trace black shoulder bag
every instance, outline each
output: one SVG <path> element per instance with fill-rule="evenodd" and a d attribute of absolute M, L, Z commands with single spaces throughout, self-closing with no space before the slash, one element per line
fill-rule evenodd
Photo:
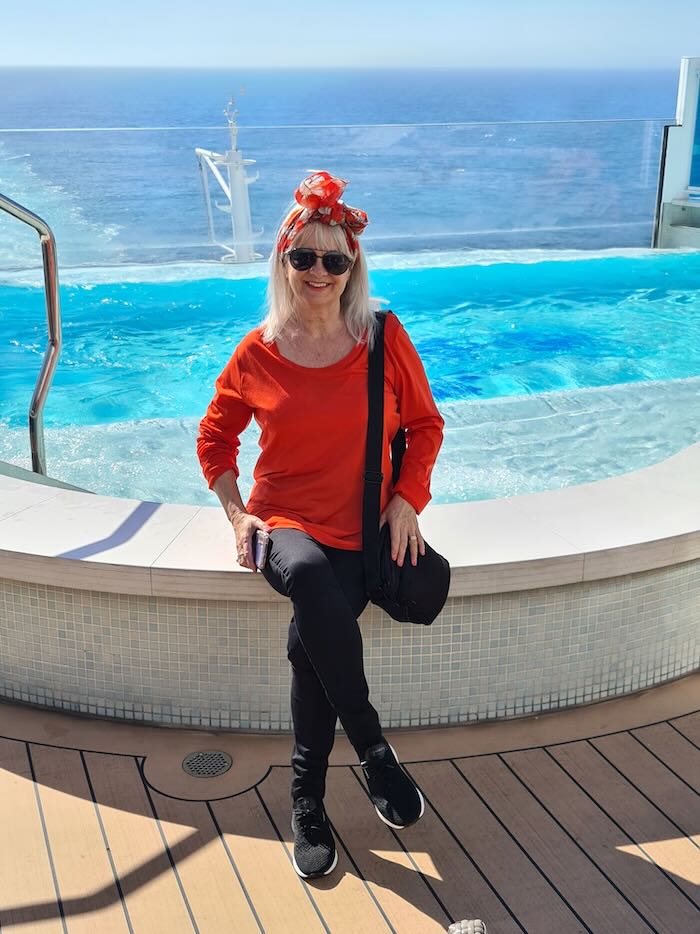
<path fill-rule="evenodd" d="M 416 566 L 412 566 L 408 549 L 401 569 L 392 559 L 390 531 L 388 522 L 379 531 L 380 503 L 383 475 L 381 471 L 384 410 L 384 330 L 387 312 L 377 314 L 379 324 L 374 347 L 368 354 L 368 417 L 363 508 L 363 549 L 367 590 L 370 600 L 398 621 L 429 625 L 435 620 L 446 602 L 450 581 L 450 568 L 446 559 L 425 543 L 426 555 L 419 555 Z M 406 448 L 405 431 L 400 427 L 392 442 L 392 477 L 394 486 L 398 480 L 403 455 Z"/>

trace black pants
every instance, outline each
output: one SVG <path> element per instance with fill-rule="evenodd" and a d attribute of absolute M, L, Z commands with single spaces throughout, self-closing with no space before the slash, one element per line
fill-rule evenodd
<path fill-rule="evenodd" d="M 275 590 L 291 599 L 294 611 L 289 630 L 287 650 L 292 667 L 291 705 L 294 733 L 292 798 L 308 795 L 323 799 L 328 759 L 333 746 L 335 726 L 338 717 L 360 759 L 368 746 L 380 741 L 382 734 L 377 712 L 369 701 L 369 691 L 364 672 L 362 639 L 357 619 L 367 604 L 362 553 L 323 546 L 305 533 L 291 529 L 276 529 L 272 531 L 268 559 L 263 575 Z"/>

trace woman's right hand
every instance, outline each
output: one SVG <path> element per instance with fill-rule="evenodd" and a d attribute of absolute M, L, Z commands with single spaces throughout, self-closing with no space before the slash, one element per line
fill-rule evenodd
<path fill-rule="evenodd" d="M 255 533 L 259 529 L 269 533 L 273 530 L 263 520 L 256 516 L 236 508 L 229 513 L 229 519 L 233 527 L 236 544 L 237 560 L 238 564 L 257 573 L 257 567 L 255 563 L 255 550 L 254 541 Z"/>

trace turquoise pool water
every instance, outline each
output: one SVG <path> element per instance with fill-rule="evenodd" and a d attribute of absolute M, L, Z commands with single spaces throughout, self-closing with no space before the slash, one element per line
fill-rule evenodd
<path fill-rule="evenodd" d="M 480 399 L 700 375 L 700 253 L 608 257 L 584 260 L 435 267 L 373 269 L 372 293 L 387 299 L 406 326 L 422 356 L 437 401 Z M 260 276 L 240 279 L 212 278 L 179 281 L 141 282 L 107 281 L 61 286 L 64 344 L 45 414 L 46 426 L 84 425 L 153 418 L 176 418 L 201 415 L 211 395 L 213 382 L 239 339 L 260 320 L 266 280 Z M 0 416 L 7 427 L 25 425 L 28 404 L 47 340 L 42 291 L 30 286 L 0 285 Z"/>
<path fill-rule="evenodd" d="M 465 257 L 431 256 L 374 258 L 372 293 L 385 299 L 403 321 L 423 358 L 438 404 L 451 414 L 441 461 L 450 463 L 450 445 L 455 443 L 455 470 L 464 460 L 464 431 L 475 412 L 498 412 L 500 430 L 517 423 L 520 442 L 527 420 L 544 433 L 531 441 L 548 444 L 547 426 L 522 412 L 529 406 L 541 409 L 542 393 L 559 414 L 564 400 L 578 399 L 577 412 L 598 410 L 610 386 L 629 399 L 629 423 L 633 422 L 635 388 L 670 402 L 668 386 L 683 384 L 686 425 L 674 436 L 667 413 L 642 446 L 648 464 L 695 440 L 692 381 L 700 376 L 700 253 L 633 254 L 566 257 L 534 253 L 517 262 L 497 256 L 465 264 Z M 64 346 L 45 412 L 48 454 L 61 461 L 62 473 L 49 463 L 50 474 L 115 493 L 102 471 L 114 474 L 117 460 L 146 458 L 176 426 L 183 426 L 182 448 L 171 439 L 158 471 L 181 471 L 176 465 L 192 458 L 191 435 L 211 396 L 213 383 L 238 340 L 260 320 L 266 282 L 259 272 L 211 268 L 158 268 L 142 274 L 142 281 L 126 281 L 124 271 L 67 273 L 61 289 Z M 38 285 L 18 277 L 0 284 L 0 456 L 20 462 L 26 454 L 26 413 L 47 340 L 43 296 Z M 166 492 L 152 492 L 120 480 L 119 494 L 200 502 L 207 493 L 181 491 L 174 477 Z M 633 449 L 627 463 L 607 464 L 601 449 L 593 473 L 567 482 L 581 482 L 640 466 Z M 481 498 L 494 492 L 466 481 L 462 492 L 449 492 L 449 498 Z M 501 416 L 515 401 L 520 413 L 514 423 Z M 495 496 L 524 491 L 512 484 L 498 485 Z M 482 450 L 485 475 L 495 453 Z M 132 451 L 127 438 L 151 439 Z M 159 431 L 147 427 L 155 419 Z"/>

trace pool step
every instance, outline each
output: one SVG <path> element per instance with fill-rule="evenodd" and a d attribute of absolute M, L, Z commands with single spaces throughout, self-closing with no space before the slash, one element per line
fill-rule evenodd
<path fill-rule="evenodd" d="M 563 488 L 638 470 L 659 462 L 700 441 L 700 376 L 666 381 L 633 383 L 522 396 L 439 402 L 446 425 L 445 440 L 432 479 L 433 503 L 500 498 Z M 193 416 L 50 428 L 45 431 L 51 473 L 99 494 L 160 502 L 218 506 L 215 495 L 207 489 L 194 451 L 199 418 Z M 238 458 L 241 494 L 245 498 L 249 495 L 254 466 L 259 455 L 259 430 L 253 422 L 243 435 Z M 26 429 L 7 428 L 0 431 L 0 459 L 28 465 Z M 38 482 L 43 480 L 28 472 L 25 476 Z"/>

